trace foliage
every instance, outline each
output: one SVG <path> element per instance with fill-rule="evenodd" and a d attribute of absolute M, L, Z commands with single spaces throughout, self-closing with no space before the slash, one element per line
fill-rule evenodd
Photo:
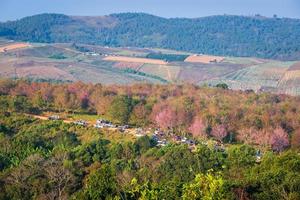
<path fill-rule="evenodd" d="M 25 40 L 35 42 L 59 42 L 61 43 L 70 42 L 116 46 L 158 47 L 163 48 L 190 51 L 201 53 L 217 55 L 240 56 L 285 59 L 297 59 L 297 54 L 299 51 L 299 28 L 300 21 L 297 19 L 277 18 L 269 18 L 258 16 L 251 17 L 223 15 L 193 19 L 178 18 L 174 19 L 167 19 L 141 13 L 125 13 L 121 14 L 115 14 L 101 18 L 101 23 L 91 23 L 100 19 L 91 17 L 87 19 L 90 23 L 86 22 L 85 18 L 78 18 L 57 14 L 42 14 L 0 24 L 0 35 L 17 40 Z M 167 60 L 182 60 L 183 56 L 178 56 L 162 55 Z M 150 57 L 163 57 L 155 54 Z"/>
<path fill-rule="evenodd" d="M 133 199 L 292 199 L 300 199 L 300 161 L 298 139 L 299 141 L 299 98 L 267 94 L 244 93 L 212 88 L 200 88 L 190 85 L 174 86 L 148 85 L 116 86 L 107 86 L 78 83 L 55 84 L 20 81 L 0 82 L 1 95 L 0 124 L 0 199 Z M 85 116 L 93 122 L 97 116 L 91 114 L 96 112 L 100 105 L 104 117 L 111 117 L 115 122 L 124 123 L 131 122 L 135 125 L 142 124 L 144 127 L 137 130 L 147 130 L 151 127 L 164 129 L 169 143 L 162 147 L 157 146 L 156 140 L 149 135 L 129 140 L 122 139 L 127 133 L 121 133 L 115 130 L 105 129 L 100 130 L 90 127 L 76 126 L 59 121 L 33 119 L 28 113 L 34 108 L 43 111 L 65 109 L 71 113 L 78 112 L 82 114 L 69 114 L 77 119 Z M 191 145 L 171 141 L 173 134 L 182 135 L 196 142 L 195 148 Z M 232 137 L 229 144 L 223 137 Z M 258 118 L 261 123 L 258 128 L 255 122 Z M 84 116 L 81 112 L 90 114 Z"/>
<path fill-rule="evenodd" d="M 62 59 L 66 59 L 67 57 L 62 54 L 56 54 L 49 56 L 49 58 L 54 59 L 58 59 L 58 60 Z"/>
<path fill-rule="evenodd" d="M 102 166 L 102 167 L 89 175 L 84 191 L 84 193 L 87 197 L 87 199 L 93 199 L 91 200 L 102 199 L 109 199 L 113 197 L 116 192 L 115 178 L 114 177 L 113 173 L 109 167 L 107 166 Z"/>
<path fill-rule="evenodd" d="M 188 56 L 189 55 L 174 54 L 170 54 L 154 53 L 149 53 L 146 57 L 151 59 L 155 59 L 164 60 L 167 62 L 182 61 L 184 61 Z"/>
<path fill-rule="evenodd" d="M 220 200 L 225 199 L 226 194 L 225 196 L 224 179 L 218 173 L 214 175 L 214 174 L 210 172 L 207 174 L 197 174 L 195 178 L 191 183 L 187 184 L 184 185 L 183 194 L 183 200 L 195 200 L 199 199 L 208 200 Z"/>
<path fill-rule="evenodd" d="M 155 122 L 159 125 L 160 128 L 165 129 L 174 128 L 176 125 L 176 114 L 173 110 L 169 108 L 166 108 L 159 112 L 155 118 Z"/>
<path fill-rule="evenodd" d="M 281 128 L 276 128 L 271 136 L 271 139 L 270 144 L 271 142 L 272 149 L 279 152 L 284 150 L 285 148 L 289 146 L 289 141 L 288 134 Z"/>
<path fill-rule="evenodd" d="M 119 96 L 121 97 L 116 97 L 112 102 L 109 111 L 111 118 L 112 119 L 118 123 L 122 124 L 126 123 L 127 124 L 129 120 L 131 111 L 132 111 L 134 102 L 133 103 L 133 99 L 127 96 Z"/>
<path fill-rule="evenodd" d="M 266 156 L 263 160 L 261 164 L 250 169 L 249 176 L 248 174 L 250 184 L 249 189 L 252 189 L 251 195 L 252 199 L 289 199 L 299 199 L 300 195 L 300 191 L 299 184 L 300 183 L 299 168 L 300 159 L 299 155 L 292 152 L 287 152 L 279 156 L 271 155 Z"/>
<path fill-rule="evenodd" d="M 189 130 L 193 135 L 194 137 L 207 138 L 207 136 L 206 131 L 205 133 L 206 128 L 205 124 L 204 124 L 202 119 L 198 118 L 197 117 L 189 128 Z"/>
<path fill-rule="evenodd" d="M 223 83 L 219 83 L 215 86 L 218 88 L 224 89 L 228 89 L 229 88 L 227 84 Z"/>
<path fill-rule="evenodd" d="M 214 127 L 213 128 L 211 132 L 211 135 L 217 139 L 217 140 L 222 141 L 227 135 L 228 134 L 225 126 L 223 125 L 218 125 Z"/>
<path fill-rule="evenodd" d="M 134 74 L 141 76 L 148 77 L 159 80 L 160 81 L 163 83 L 167 83 L 167 80 L 164 79 L 160 77 L 155 75 L 149 74 L 142 72 L 129 68 L 128 68 L 124 70 L 125 73 L 129 73 Z"/>

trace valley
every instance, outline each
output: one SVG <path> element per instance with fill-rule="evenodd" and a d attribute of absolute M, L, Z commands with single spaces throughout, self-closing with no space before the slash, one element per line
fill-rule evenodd
<path fill-rule="evenodd" d="M 138 83 L 146 83 L 163 84 L 167 83 L 178 84 L 182 84 L 189 83 L 199 85 L 205 85 L 214 86 L 220 83 L 224 83 L 228 85 L 230 89 L 239 90 L 252 90 L 256 92 L 260 91 L 293 95 L 299 95 L 300 79 L 300 74 L 298 68 L 300 62 L 296 61 L 283 61 L 244 57 L 218 57 L 171 50 L 146 48 L 120 47 L 105 47 L 94 45 L 59 43 L 52 44 L 36 43 L 20 43 L 3 39 L 0 42 L 0 48 L 6 51 L 0 53 L 0 78 L 14 78 L 18 79 L 23 78 L 36 81 L 44 81 L 65 82 L 82 81 L 87 83 L 118 84 L 124 85 Z"/>
<path fill-rule="evenodd" d="M 0 200 L 300 200 L 300 18 L 297 0 L 274 1 L 268 0 L 221 1 L 167 0 L 162 1 L 80 0 L 64 1 L 42 0 L 1 0 L 0 5 L 0 109 Z"/>

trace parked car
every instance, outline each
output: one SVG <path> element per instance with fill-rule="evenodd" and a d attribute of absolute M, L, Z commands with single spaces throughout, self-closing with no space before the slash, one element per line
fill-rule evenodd
<path fill-rule="evenodd" d="M 118 130 L 121 132 L 123 132 L 130 127 L 127 125 L 121 125 L 123 126 L 118 126 Z"/>
<path fill-rule="evenodd" d="M 83 126 L 87 126 L 88 124 L 86 121 L 82 120 L 78 120 L 74 122 L 74 124 Z"/>
<path fill-rule="evenodd" d="M 57 115 L 52 115 L 47 118 L 50 120 L 59 120 L 61 118 Z"/>
<path fill-rule="evenodd" d="M 108 128 L 112 128 L 117 127 L 111 123 L 113 122 L 111 122 L 107 120 L 102 119 L 98 119 L 96 122 L 95 127 L 100 128 L 106 128 L 104 127 Z"/>
<path fill-rule="evenodd" d="M 104 126 L 100 124 L 95 124 L 94 127 L 97 128 L 104 128 Z"/>
<path fill-rule="evenodd" d="M 163 140 L 158 140 L 157 142 L 157 146 L 166 146 L 167 144 L 167 140 L 165 139 L 161 139 Z"/>

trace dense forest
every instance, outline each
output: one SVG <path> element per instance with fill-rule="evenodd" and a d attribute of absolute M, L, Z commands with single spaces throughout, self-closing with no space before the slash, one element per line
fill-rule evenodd
<path fill-rule="evenodd" d="M 103 17 L 74 17 L 57 14 L 42 14 L 0 24 L 0 36 L 5 36 L 11 39 L 35 42 L 71 42 L 102 45 L 107 46 L 157 47 L 188 51 L 199 53 L 229 56 L 250 56 L 264 58 L 270 58 L 286 60 L 297 60 L 300 56 L 300 20 L 296 19 L 278 18 L 268 18 L 260 16 L 249 17 L 225 15 L 191 19 L 181 18 L 166 19 L 147 14 L 137 13 L 126 13 L 122 14 L 114 14 Z"/>
<path fill-rule="evenodd" d="M 88 199 L 183 199 L 187 200 L 206 199 L 291 199 L 295 200 L 300 199 L 300 118 L 299 113 L 300 98 L 262 93 L 230 91 L 224 87 L 214 88 L 198 87 L 191 85 L 153 85 L 141 84 L 129 86 L 109 86 L 86 84 L 80 82 L 59 84 L 37 83 L 24 81 L 0 80 L 0 199 Z M 179 134 L 197 140 L 197 148 L 192 152 L 186 145 L 170 144 L 158 148 L 151 136 L 145 136 L 129 141 L 107 139 L 105 130 L 65 123 L 61 121 L 41 120 L 32 118 L 29 114 L 39 114 L 46 111 L 97 114 L 118 124 L 129 124 L 134 127 L 159 128 L 169 134 Z M 212 140 L 225 145 L 224 149 L 215 148 L 208 143 Z M 257 152 L 262 152 L 262 160 L 257 160 Z"/>

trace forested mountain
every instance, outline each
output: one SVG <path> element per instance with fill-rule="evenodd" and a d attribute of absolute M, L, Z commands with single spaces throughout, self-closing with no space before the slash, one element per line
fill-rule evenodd
<path fill-rule="evenodd" d="M 65 84 L 56 84 L 6 80 L 0 80 L 0 199 L 11 200 L 19 199 L 26 200 L 36 199 L 105 200 L 197 200 L 202 199 L 225 200 L 250 200 L 281 199 L 300 200 L 300 125 L 299 121 L 300 99 L 284 95 L 258 94 L 251 92 L 240 92 L 217 88 L 198 87 L 190 85 L 153 85 L 111 86 L 84 84 L 80 82 Z M 91 123 L 100 117 L 106 119 L 111 119 L 113 124 L 129 124 L 131 131 L 120 131 L 116 129 L 96 127 L 91 124 L 85 126 L 67 121 L 76 116 L 87 117 Z M 61 116 L 60 120 L 41 118 L 49 112 Z M 137 130 L 143 136 L 133 137 L 132 130 Z M 166 138 L 167 143 L 159 146 L 160 137 Z M 194 141 L 192 145 L 186 141 Z"/>
<path fill-rule="evenodd" d="M 300 20 L 296 19 L 278 18 L 267 18 L 259 16 L 252 17 L 234 16 L 223 15 L 191 19 L 183 18 L 174 18 L 168 19 L 141 13 L 125 13 L 99 17 L 76 17 L 57 14 L 42 14 L 0 24 L 0 35 L 5 36 L 11 39 L 35 42 L 71 42 L 112 46 L 156 47 L 190 51 L 198 53 L 232 56 L 250 56 L 288 60 L 297 60 L 300 56 Z"/>

